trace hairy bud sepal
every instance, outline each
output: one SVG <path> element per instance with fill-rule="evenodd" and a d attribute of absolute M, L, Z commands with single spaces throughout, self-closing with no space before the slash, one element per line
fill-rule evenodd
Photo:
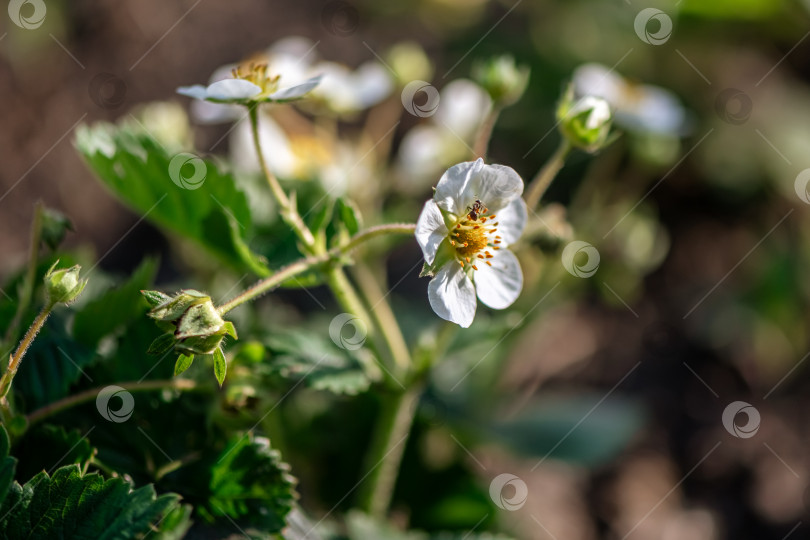
<path fill-rule="evenodd" d="M 48 302 L 52 306 L 60 303 L 69 304 L 75 300 L 81 293 L 87 284 L 87 279 L 79 279 L 80 265 L 75 265 L 69 268 L 55 269 L 59 261 L 56 261 L 46 273 L 44 280 Z"/>

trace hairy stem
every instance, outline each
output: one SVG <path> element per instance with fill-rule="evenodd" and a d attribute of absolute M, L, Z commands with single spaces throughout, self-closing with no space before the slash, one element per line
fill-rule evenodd
<path fill-rule="evenodd" d="M 27 416 L 28 424 L 32 425 L 62 411 L 82 403 L 96 399 L 103 387 L 89 389 L 57 401 L 34 411 Z M 159 390 L 168 388 L 180 390 L 194 390 L 200 388 L 196 382 L 188 379 L 174 378 L 175 379 L 163 380 L 140 381 L 119 383 L 119 386 L 130 392 Z"/>
<path fill-rule="evenodd" d="M 0 398 L 4 398 L 8 393 L 13 379 L 26 352 L 43 326 L 55 305 L 49 302 L 40 312 L 29 327 L 15 352 L 11 355 L 7 369 L 0 379 Z"/>
<path fill-rule="evenodd" d="M 382 403 L 376 427 L 366 460 L 368 471 L 368 480 L 360 496 L 359 507 L 375 518 L 384 518 L 390 505 L 402 459 L 414 418 L 422 389 L 421 385 L 415 385 L 404 391 L 381 394 Z"/>
<path fill-rule="evenodd" d="M 555 152 L 546 163 L 539 171 L 529 185 L 525 195 L 525 200 L 527 205 L 530 210 L 535 208 L 539 203 L 542 197 L 558 173 L 564 165 L 567 155 L 571 149 L 570 143 L 564 138 Z"/>
<path fill-rule="evenodd" d="M 416 225 L 400 223 L 375 226 L 359 232 L 348 240 L 345 244 L 336 247 L 320 255 L 307 257 L 284 267 L 272 275 L 259 281 L 235 297 L 218 308 L 220 314 L 224 314 L 244 303 L 255 299 L 279 286 L 284 281 L 328 262 L 337 263 L 339 259 L 372 238 L 389 234 L 412 234 Z"/>
<path fill-rule="evenodd" d="M 254 105 L 249 108 L 249 115 L 255 150 L 263 173 L 269 185 L 272 194 L 281 210 L 281 214 L 284 219 L 291 227 L 299 238 L 310 251 L 316 243 L 312 233 L 303 221 L 290 199 L 286 194 L 267 164 L 262 150 L 258 128 L 258 107 Z"/>

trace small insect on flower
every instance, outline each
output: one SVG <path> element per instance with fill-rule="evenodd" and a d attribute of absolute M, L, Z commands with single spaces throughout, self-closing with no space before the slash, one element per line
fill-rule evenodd
<path fill-rule="evenodd" d="M 478 215 L 487 213 L 487 210 L 479 199 L 476 199 L 472 206 L 467 207 L 469 211 L 468 218 L 473 221 L 478 221 Z"/>

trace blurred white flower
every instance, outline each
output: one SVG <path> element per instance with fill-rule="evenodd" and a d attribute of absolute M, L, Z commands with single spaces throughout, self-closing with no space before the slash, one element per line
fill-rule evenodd
<path fill-rule="evenodd" d="M 686 128 L 686 111 L 676 96 L 668 90 L 657 86 L 637 84 L 629 81 L 607 67 L 600 64 L 590 63 L 578 67 L 573 74 L 573 81 L 576 97 L 592 96 L 604 98 L 615 111 L 615 122 L 628 130 L 658 134 L 683 135 Z"/>
<path fill-rule="evenodd" d="M 404 137 L 399 148 L 398 161 L 400 189 L 407 192 L 422 192 L 442 169 L 465 158 L 473 152 L 470 147 L 481 123 L 492 107 L 492 102 L 487 92 L 474 82 L 464 79 L 459 79 L 451 82 L 441 90 L 437 112 L 425 123 L 412 128 Z"/>
<path fill-rule="evenodd" d="M 604 147 L 607 143 L 612 124 L 612 114 L 609 103 L 603 98 L 590 95 L 577 99 L 570 88 L 559 104 L 557 111 L 560 129 L 570 144 L 593 153 Z"/>
<path fill-rule="evenodd" d="M 321 76 L 312 77 L 301 83 L 285 88 L 280 88 L 281 76 L 268 71 L 268 65 L 264 63 L 251 63 L 245 66 L 239 66 L 231 70 L 231 77 L 219 80 L 208 85 L 196 85 L 178 88 L 176 92 L 196 99 L 223 104 L 246 104 L 262 102 L 286 102 L 299 99 L 314 89 L 320 82 Z"/>
<path fill-rule="evenodd" d="M 512 252 L 504 248 L 518 240 L 522 233 L 527 219 L 527 208 L 521 196 L 524 188 L 523 179 L 512 169 L 502 165 L 484 165 L 482 158 L 474 162 L 466 162 L 455 165 L 446 171 L 437 184 L 433 199 L 426 202 L 417 222 L 415 236 L 422 250 L 427 266 L 434 275 L 428 287 L 429 300 L 432 308 L 440 317 L 466 328 L 470 326 L 474 318 L 477 305 L 476 296 L 486 305 L 494 309 L 504 309 L 516 300 L 522 289 L 523 277 L 518 260 Z"/>
<path fill-rule="evenodd" d="M 393 77 L 382 64 L 376 61 L 368 61 L 353 71 L 346 66 L 332 62 L 322 62 L 315 65 L 312 70 L 324 75 L 324 81 L 314 93 L 312 97 L 323 102 L 329 110 L 340 115 L 356 113 L 375 105 L 390 95 L 394 85 Z"/>
<path fill-rule="evenodd" d="M 267 49 L 246 60 L 247 65 L 266 65 L 266 72 L 278 77 L 281 82 L 304 82 L 288 90 L 294 95 L 294 89 L 318 78 L 319 84 L 309 89 L 308 98 L 318 102 L 338 115 L 356 113 L 374 105 L 386 98 L 393 90 L 394 78 L 381 63 L 374 61 L 366 62 L 355 70 L 334 62 L 319 61 L 315 43 L 307 38 L 296 36 L 289 36 L 276 42 Z M 192 116 L 200 123 L 213 123 L 233 121 L 245 117 L 244 109 L 228 104 L 233 98 L 221 95 L 223 81 L 233 81 L 233 71 L 239 68 L 239 64 L 228 64 L 215 70 L 206 86 L 185 87 L 181 93 L 202 99 L 192 104 Z M 236 101 L 258 95 L 255 88 L 239 83 L 224 83 L 226 90 L 239 96 Z M 273 97 L 272 101 L 287 101 L 298 98 L 289 95 L 281 94 Z M 234 89 L 229 87 L 239 85 Z"/>

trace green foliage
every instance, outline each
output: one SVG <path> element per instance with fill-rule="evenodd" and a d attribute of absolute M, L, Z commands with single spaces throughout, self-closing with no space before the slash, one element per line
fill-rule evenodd
<path fill-rule="evenodd" d="M 227 264 L 241 272 L 247 271 L 260 275 L 268 275 L 269 269 L 247 246 L 251 215 L 245 195 L 236 185 L 232 176 L 222 171 L 213 161 L 201 160 L 206 168 L 204 182 L 185 190 L 171 179 L 169 168 L 173 158 L 159 143 L 147 135 L 122 126 L 99 123 L 93 126 L 81 126 L 77 131 L 76 146 L 90 167 L 113 193 L 148 220 L 179 235 L 193 240 L 214 254 Z"/>
<path fill-rule="evenodd" d="M 8 434 L 5 429 L 4 426 L 0 425 L 0 508 L 2 508 L 6 497 L 14 479 L 17 461 L 15 458 L 9 456 L 10 446 L 10 442 Z"/>
<path fill-rule="evenodd" d="M 267 343 L 272 355 L 270 362 L 271 369 L 282 377 L 296 381 L 302 379 L 310 387 L 321 390 L 328 390 L 335 393 L 353 395 L 366 391 L 372 382 L 369 373 L 370 369 L 361 360 L 360 351 L 351 351 L 340 349 L 329 340 L 321 338 L 309 331 L 289 329 L 277 332 L 267 338 Z"/>
<path fill-rule="evenodd" d="M 95 474 L 82 477 L 76 466 L 58 469 L 52 478 L 43 472 L 24 486 L 14 485 L 2 509 L 10 514 L 0 525 L 10 537 L 47 538 L 61 537 L 82 538 L 133 538 L 145 535 L 171 504 L 176 503 L 177 497 L 168 494 L 156 499 L 153 489 L 149 487 L 133 491 L 123 479 L 104 480 Z"/>
<path fill-rule="evenodd" d="M 133 490 L 131 485 L 122 478 L 104 479 L 97 474 L 83 475 L 77 465 L 58 468 L 52 477 L 43 471 L 23 485 L 12 484 L 0 508 L 0 535 L 7 538 L 49 539 L 54 538 L 95 539 L 125 539 L 145 537 L 167 512 L 178 504 L 179 496 L 172 494 L 165 494 L 157 497 L 152 485 Z M 183 521 L 174 518 L 175 527 L 184 527 Z"/>
<path fill-rule="evenodd" d="M 529 455 L 554 458 L 593 466 L 605 463 L 623 449 L 642 426 L 644 417 L 638 404 L 614 398 L 605 400 L 594 408 L 603 396 L 595 395 L 580 395 L 568 397 L 547 397 L 526 408 L 517 416 L 507 421 L 496 422 L 493 428 L 499 439 L 519 452 Z"/>
<path fill-rule="evenodd" d="M 151 284 L 157 270 L 157 261 L 153 259 L 145 259 L 133 273 L 131 277 L 121 285 L 111 289 L 86 304 L 76 311 L 73 324 L 73 335 L 76 340 L 90 347 L 95 347 L 103 337 L 127 325 L 137 318 L 142 317 L 145 304 L 139 291 Z"/>
<path fill-rule="evenodd" d="M 279 452 L 271 448 L 269 439 L 245 434 L 233 438 L 210 469 L 209 495 L 206 505 L 206 512 L 209 517 L 227 516 L 251 527 L 255 527 L 267 533 L 279 532 L 285 525 L 285 518 L 292 508 L 297 496 L 294 490 L 295 480 L 289 473 L 289 466 L 281 460 Z"/>
<path fill-rule="evenodd" d="M 14 380 L 13 390 L 21 396 L 29 410 L 42 406 L 67 396 L 72 386 L 85 376 L 83 372 L 94 360 L 96 356 L 93 350 L 71 338 L 65 328 L 65 315 L 61 310 L 52 315 L 26 355 Z"/>

